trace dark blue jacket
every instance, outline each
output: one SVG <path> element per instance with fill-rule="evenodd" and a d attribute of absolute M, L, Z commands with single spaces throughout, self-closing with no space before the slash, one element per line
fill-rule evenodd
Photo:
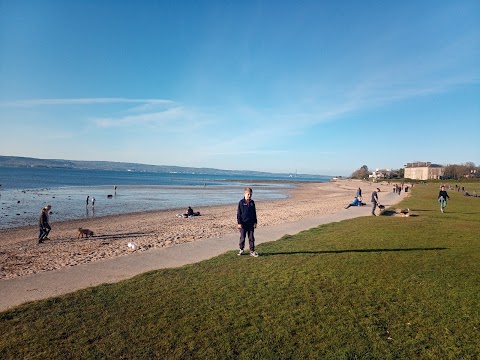
<path fill-rule="evenodd" d="M 247 204 L 247 202 L 245 198 L 244 198 L 239 201 L 237 213 L 237 224 L 248 224 L 250 225 L 257 224 L 257 217 L 256 213 L 255 202 L 251 199 L 249 204 Z"/>

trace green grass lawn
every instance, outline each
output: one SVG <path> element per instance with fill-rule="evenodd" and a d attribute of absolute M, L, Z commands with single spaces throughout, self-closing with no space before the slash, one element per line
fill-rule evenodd
<path fill-rule="evenodd" d="M 28 304 L 0 314 L 0 359 L 55 358 L 176 359 L 480 359 L 480 199 L 449 191 L 451 199 L 443 215 L 437 201 L 438 185 L 415 185 L 410 197 L 396 207 L 411 209 L 412 216 L 406 218 L 395 216 L 365 217 L 322 226 L 257 247 L 261 257 L 237 256 L 235 250 L 210 260 L 176 269 L 150 272 L 120 283 L 100 286 L 60 297 Z M 462 184 L 470 189 L 480 191 L 479 184 Z"/>

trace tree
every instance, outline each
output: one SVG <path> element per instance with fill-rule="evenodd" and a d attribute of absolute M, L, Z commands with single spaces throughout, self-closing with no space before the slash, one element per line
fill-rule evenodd
<path fill-rule="evenodd" d="M 472 162 L 468 162 L 460 165 L 456 164 L 449 165 L 445 167 L 444 174 L 443 178 L 448 179 L 458 179 L 468 177 L 475 177 L 476 173 L 476 171 L 475 173 L 476 168 L 475 164 Z"/>
<path fill-rule="evenodd" d="M 368 178 L 370 173 L 367 166 L 365 165 L 363 165 L 363 166 L 352 173 L 351 178 L 356 179 L 363 179 Z"/>

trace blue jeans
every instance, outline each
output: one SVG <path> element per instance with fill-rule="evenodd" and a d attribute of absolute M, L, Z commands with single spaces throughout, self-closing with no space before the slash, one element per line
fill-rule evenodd
<path fill-rule="evenodd" d="M 445 208 L 447 204 L 446 199 L 442 198 L 444 197 L 442 196 L 437 200 L 440 202 L 441 208 Z"/>

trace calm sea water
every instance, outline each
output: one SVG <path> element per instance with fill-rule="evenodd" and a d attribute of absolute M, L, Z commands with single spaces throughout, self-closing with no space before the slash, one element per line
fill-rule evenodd
<path fill-rule="evenodd" d="M 155 173 L 124 171 L 92 170 L 45 168 L 16 168 L 0 167 L 0 229 L 31 225 L 36 225 L 40 209 L 47 204 L 52 204 L 51 222 L 59 221 L 155 210 L 178 209 L 181 213 L 187 206 L 192 206 L 195 211 L 201 211 L 203 206 L 231 204 L 236 204 L 243 195 L 243 188 L 248 185 L 254 189 L 253 197 L 256 201 L 286 198 L 286 190 L 294 185 L 270 182 L 274 180 L 292 180 L 292 178 L 273 174 L 265 176 L 244 176 L 239 180 L 239 175 L 225 175 L 170 173 Z M 321 182 L 328 181 L 330 177 L 311 176 L 294 178 L 299 181 Z M 95 207 L 85 205 L 87 196 L 95 198 Z M 116 192 L 113 186 L 117 186 Z"/>

